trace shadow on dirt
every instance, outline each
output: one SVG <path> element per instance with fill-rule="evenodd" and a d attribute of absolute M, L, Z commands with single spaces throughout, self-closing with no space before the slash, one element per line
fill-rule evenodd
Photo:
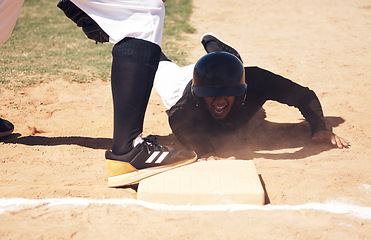
<path fill-rule="evenodd" d="M 256 118 L 244 127 L 233 133 L 213 138 L 210 140 L 217 150 L 218 157 L 227 157 L 234 156 L 238 159 L 247 159 L 262 158 L 275 160 L 284 159 L 300 159 L 327 151 L 334 147 L 330 144 L 324 144 L 314 143 L 311 141 L 310 128 L 306 121 L 295 123 L 278 123 L 266 121 L 264 114 L 260 117 Z M 95 149 L 110 149 L 112 145 L 112 138 L 97 138 L 76 136 L 56 137 L 34 136 L 22 136 L 16 133 L 4 138 L 0 139 L 0 141 L 9 144 L 21 144 L 31 146 L 39 145 L 43 146 L 74 145 Z M 164 145 L 182 147 L 173 134 L 165 136 L 156 136 L 159 142 Z M 339 117 L 324 117 L 328 126 L 335 127 L 345 122 L 343 118 Z"/>
<path fill-rule="evenodd" d="M 36 145 L 45 146 L 70 145 L 76 145 L 88 148 L 97 149 L 107 149 L 111 148 L 112 144 L 112 139 L 108 138 L 100 138 L 82 137 L 78 136 L 58 137 L 31 136 L 20 137 L 20 134 L 12 134 L 12 135 L 0 141 L 11 144 L 21 144 L 31 146 L 38 146 Z"/>

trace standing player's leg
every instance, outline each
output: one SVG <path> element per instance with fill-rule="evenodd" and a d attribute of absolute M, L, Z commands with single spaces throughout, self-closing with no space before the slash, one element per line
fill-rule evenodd
<path fill-rule="evenodd" d="M 12 33 L 14 28 L 23 4 L 24 0 L 3 0 L 0 5 L 0 44 L 4 43 L 8 40 Z M 10 122 L 4 119 L 0 119 L 0 137 L 3 137 L 9 135 L 13 132 L 14 128 L 14 125 Z"/>
<path fill-rule="evenodd" d="M 78 26 L 83 28 L 84 32 L 89 38 L 99 42 L 107 42 L 107 37 L 101 38 L 107 34 L 109 42 L 116 43 L 112 50 L 113 59 L 111 73 L 111 80 L 114 114 L 114 127 L 112 151 L 106 150 L 106 163 L 108 175 L 108 186 L 117 187 L 135 183 L 146 177 L 196 160 L 196 154 L 192 151 L 185 151 L 159 145 L 154 139 L 142 138 L 141 136 L 145 114 L 161 52 L 160 43 L 161 43 L 164 14 L 164 5 L 152 0 L 130 1 L 123 1 L 112 4 L 108 1 L 102 4 L 92 0 L 73 0 L 73 4 L 68 0 L 61 0 L 58 5 Z"/>
<path fill-rule="evenodd" d="M 131 38 L 126 38 L 115 45 L 112 51 L 113 59 L 112 65 L 111 80 L 112 91 L 114 110 L 114 128 L 112 152 L 117 155 L 121 155 L 129 152 L 132 148 L 132 141 L 142 132 L 144 116 L 148 102 L 153 83 L 153 79 L 156 72 L 161 51 L 159 46 L 153 43 L 143 40 Z"/>
<path fill-rule="evenodd" d="M 0 44 L 4 43 L 8 40 L 12 33 L 14 28 L 23 4 L 24 0 L 2 0 L 0 6 Z"/>
<path fill-rule="evenodd" d="M 113 59 L 111 80 L 114 108 L 114 131 L 112 151 L 106 150 L 106 160 L 108 175 L 108 186 L 115 187 L 127 185 L 135 183 L 144 178 L 166 170 L 192 162 L 196 160 L 196 154 L 192 151 L 175 149 L 158 144 L 154 139 L 146 138 L 142 139 L 141 135 L 143 128 L 143 123 L 145 114 L 160 56 L 161 50 L 159 46 L 153 43 L 143 40 L 131 38 L 126 38 L 115 45 L 112 51 Z"/>

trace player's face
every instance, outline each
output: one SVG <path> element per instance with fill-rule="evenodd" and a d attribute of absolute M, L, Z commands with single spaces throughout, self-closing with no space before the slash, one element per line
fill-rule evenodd
<path fill-rule="evenodd" d="M 218 97 L 205 97 L 204 100 L 209 111 L 213 118 L 220 120 L 226 118 L 230 111 L 233 105 L 235 100 L 235 96 L 220 96 Z"/>

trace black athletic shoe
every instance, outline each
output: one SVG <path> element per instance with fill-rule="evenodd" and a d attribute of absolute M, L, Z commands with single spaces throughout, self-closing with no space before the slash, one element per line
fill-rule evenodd
<path fill-rule="evenodd" d="M 232 54 L 238 58 L 239 58 L 240 61 L 243 62 L 241 57 L 239 53 L 231 46 L 224 42 L 219 39 L 218 38 L 215 34 L 211 33 L 206 33 L 201 36 L 201 42 L 205 49 L 207 53 L 224 51 Z"/>
<path fill-rule="evenodd" d="M 162 172 L 194 162 L 197 160 L 197 156 L 195 152 L 188 150 L 181 150 L 161 145 L 157 143 L 155 139 L 148 138 L 144 138 L 142 143 L 137 144 L 130 152 L 124 155 L 115 155 L 109 150 L 106 151 L 106 164 L 108 175 L 108 187 L 118 187 L 135 184 L 143 179 Z"/>
<path fill-rule="evenodd" d="M 14 125 L 10 122 L 4 119 L 1 119 L 0 117 L 0 137 L 3 137 L 9 135 L 13 132 L 14 128 Z"/>

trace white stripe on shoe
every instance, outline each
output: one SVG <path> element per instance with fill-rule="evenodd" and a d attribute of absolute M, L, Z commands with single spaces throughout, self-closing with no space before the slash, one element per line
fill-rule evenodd
<path fill-rule="evenodd" d="M 154 151 L 150 156 L 150 157 L 144 162 L 149 164 L 153 162 L 156 157 L 160 154 L 160 151 Z M 163 152 L 157 159 L 155 162 L 157 164 L 162 163 L 162 162 L 169 153 L 170 152 Z"/>
<path fill-rule="evenodd" d="M 164 159 L 169 153 L 170 152 L 163 152 L 160 156 L 155 162 L 156 163 L 161 163 Z"/>
<path fill-rule="evenodd" d="M 151 155 L 145 162 L 146 163 L 152 163 L 152 161 L 156 158 L 159 153 L 160 155 L 160 151 L 154 151 Z"/>

